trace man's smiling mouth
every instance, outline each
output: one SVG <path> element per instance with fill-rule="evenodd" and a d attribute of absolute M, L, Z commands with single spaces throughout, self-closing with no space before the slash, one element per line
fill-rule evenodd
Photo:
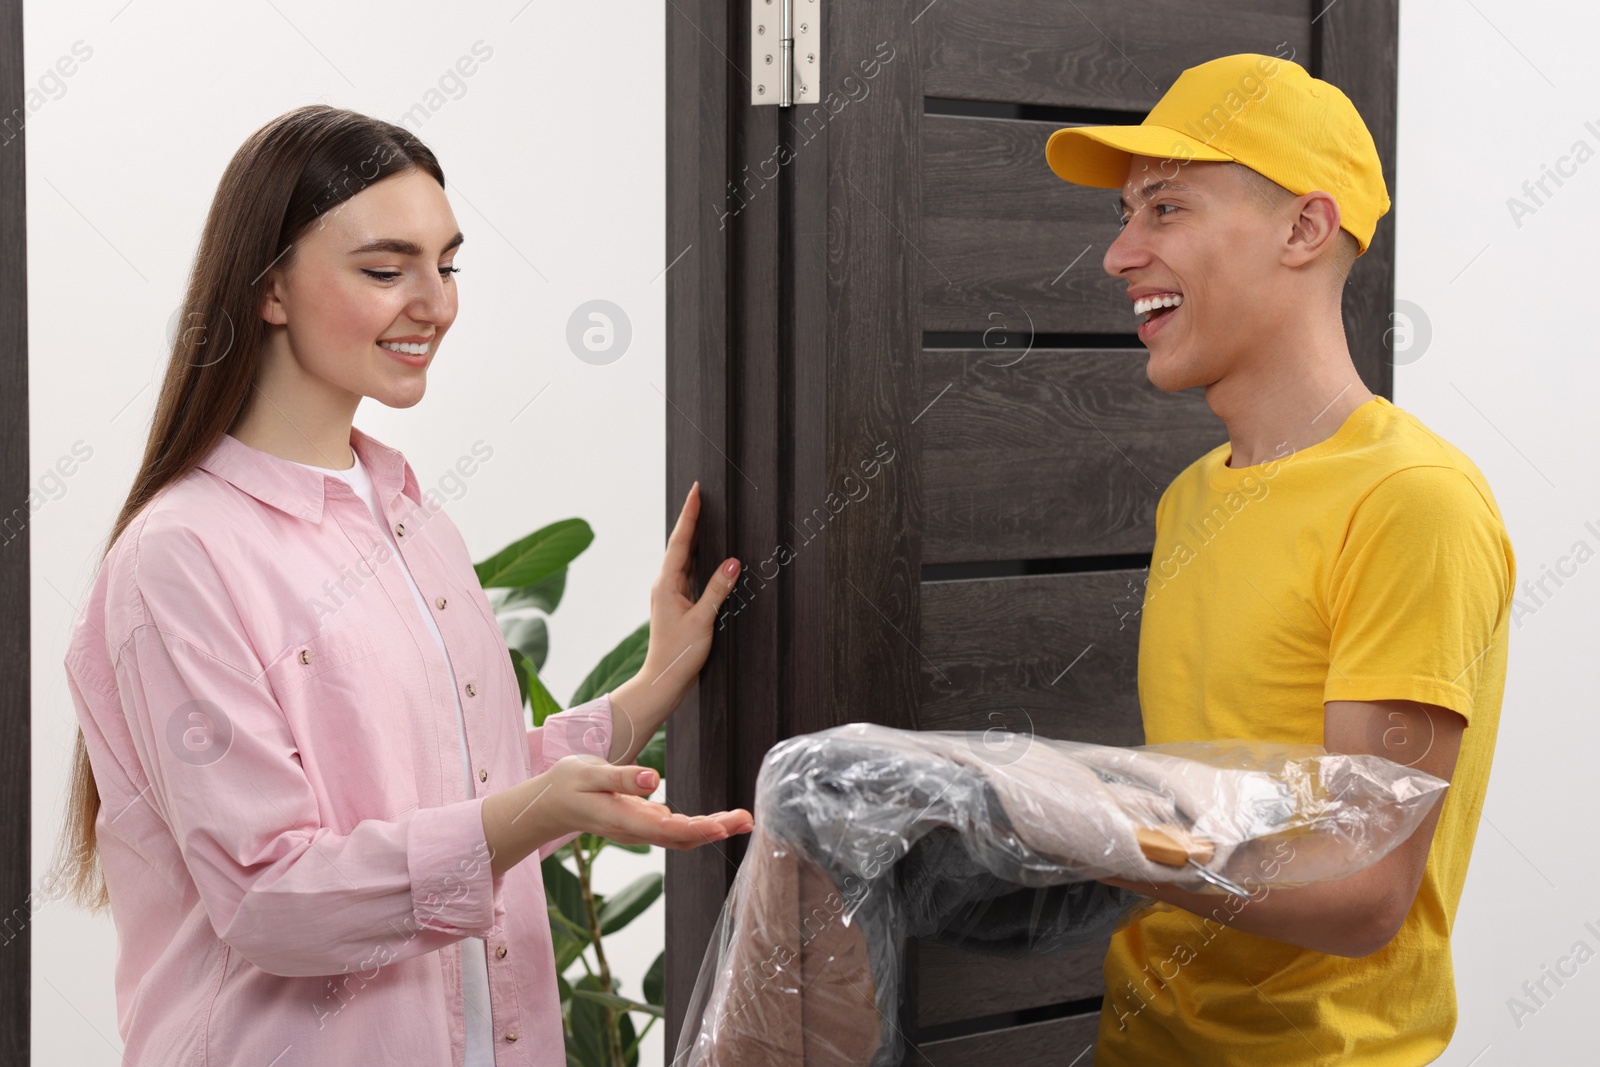
<path fill-rule="evenodd" d="M 1182 304 L 1184 298 L 1179 293 L 1165 293 L 1142 298 L 1134 301 L 1134 312 L 1143 322 L 1148 323 Z"/>

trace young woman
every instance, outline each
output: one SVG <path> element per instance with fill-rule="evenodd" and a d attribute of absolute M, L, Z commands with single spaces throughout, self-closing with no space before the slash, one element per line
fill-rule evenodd
<path fill-rule="evenodd" d="M 648 801 L 656 774 L 632 763 L 705 663 L 716 610 L 733 586 L 739 562 L 729 559 L 697 601 L 690 588 L 698 490 L 690 490 L 652 592 L 650 645 L 642 671 L 615 691 L 528 729 L 504 641 L 460 534 L 399 453 L 351 425 L 363 396 L 402 409 L 422 400 L 428 367 L 458 311 L 455 258 L 462 241 L 434 155 L 401 127 L 343 110 L 311 105 L 279 117 L 246 140 L 223 174 L 205 226 L 144 457 L 64 659 L 80 725 L 65 845 L 77 899 L 111 911 L 120 939 L 115 978 L 126 1065 L 565 1065 L 547 907 L 538 863 L 580 830 L 683 849 L 750 830 L 748 811 L 689 817 Z"/>

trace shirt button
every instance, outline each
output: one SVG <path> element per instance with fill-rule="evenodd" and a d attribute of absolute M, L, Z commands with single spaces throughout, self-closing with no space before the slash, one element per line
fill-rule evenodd
<path fill-rule="evenodd" d="M 304 664 L 310 664 L 312 661 L 313 655 L 310 649 L 301 649 L 299 655 L 300 661 Z"/>
<path fill-rule="evenodd" d="M 496 953 L 497 958 L 503 959 L 507 954 L 507 947 L 503 944 L 497 948 Z"/>
<path fill-rule="evenodd" d="M 486 769 L 480 769 L 479 774 L 480 783 L 487 781 L 488 773 Z"/>
<path fill-rule="evenodd" d="M 505 1040 L 508 1042 L 515 1042 L 518 1036 L 516 1030 L 508 1030 L 505 1034 Z"/>
<path fill-rule="evenodd" d="M 435 603 L 438 609 L 442 610 L 446 607 L 447 601 L 446 597 L 441 596 L 436 599 Z"/>
<path fill-rule="evenodd" d="M 405 533 L 404 523 L 400 523 L 396 525 L 395 531 L 398 536 L 403 537 Z"/>
<path fill-rule="evenodd" d="M 466 694 L 470 697 L 475 696 L 476 691 L 474 683 L 468 682 L 465 687 Z"/>

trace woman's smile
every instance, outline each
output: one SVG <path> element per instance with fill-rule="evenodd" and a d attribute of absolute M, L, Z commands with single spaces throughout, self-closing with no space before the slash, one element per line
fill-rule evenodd
<path fill-rule="evenodd" d="M 423 368 L 427 366 L 431 358 L 431 346 L 428 340 L 415 341 L 394 339 L 379 341 L 377 347 L 386 354 L 409 367 Z"/>

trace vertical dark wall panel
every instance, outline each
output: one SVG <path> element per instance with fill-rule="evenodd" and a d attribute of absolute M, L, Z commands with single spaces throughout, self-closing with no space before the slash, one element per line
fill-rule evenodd
<path fill-rule="evenodd" d="M 689 249 L 666 273 L 667 527 L 670 531 L 685 493 L 696 479 L 701 483 L 702 505 L 698 534 L 697 576 L 703 584 L 730 549 L 729 481 L 738 477 L 722 457 L 728 445 L 729 253 L 717 203 L 729 175 L 729 95 L 739 76 L 722 61 L 716 42 L 728 47 L 727 0 L 677 0 L 666 9 L 666 177 L 668 185 L 666 263 Z M 699 813 L 733 806 L 731 725 L 726 715 L 735 665 L 727 642 L 716 641 L 698 683 L 668 724 L 666 763 L 669 801 L 676 810 Z M 666 858 L 666 1045 L 669 1057 L 730 877 L 729 864 L 719 846 L 686 851 L 668 850 Z"/>
<path fill-rule="evenodd" d="M 913 494 L 919 327 L 912 297 L 921 285 L 907 233 L 916 225 L 916 123 L 910 6 L 832 7 L 823 25 L 829 41 L 821 86 L 824 96 L 864 60 L 894 51 L 874 76 L 874 98 L 847 109 L 751 107 L 747 76 L 748 7 L 734 0 L 671 4 L 667 13 L 667 260 L 684 255 L 667 274 L 669 525 L 687 486 L 698 476 L 705 498 L 697 563 L 702 581 L 726 555 L 739 555 L 746 569 L 721 617 L 701 684 L 669 725 L 667 778 L 673 806 L 695 812 L 751 804 L 761 758 L 778 739 L 859 718 L 912 727 L 918 695 L 916 655 L 919 505 Z M 667 1047 L 675 1049 L 688 997 L 745 843 L 742 839 L 667 857 Z M 873 480 L 870 501 L 839 505 L 851 488 L 843 479 L 887 454 L 894 457 Z"/>
<path fill-rule="evenodd" d="M 749 104 L 747 4 L 733 0 L 676 2 L 667 9 L 667 262 L 667 357 L 668 527 L 692 481 L 701 481 L 703 502 L 696 567 L 702 586 L 726 556 L 739 556 L 743 566 L 736 588 L 719 617 L 711 655 L 696 691 L 668 724 L 668 798 L 676 809 L 696 813 L 752 805 L 759 766 L 768 748 L 791 733 L 792 714 L 812 721 L 824 706 L 827 672 L 823 595 L 826 555 L 821 540 L 807 548 L 797 532 L 797 499 L 822 504 L 827 478 L 823 468 L 827 380 L 822 356 L 826 302 L 825 139 L 799 147 L 789 112 Z M 721 907 L 744 853 L 745 838 L 667 854 L 667 1049 L 675 1050 L 684 1012 Z M 776 170 L 774 160 L 792 154 L 798 161 Z"/>
<path fill-rule="evenodd" d="M 787 315 L 783 326 L 788 356 L 784 426 L 793 444 L 789 460 L 790 479 L 783 528 L 795 555 L 786 569 L 789 594 L 787 625 L 788 643 L 777 680 L 787 705 L 782 725 L 784 736 L 812 732 L 830 725 L 827 696 L 831 647 L 825 621 L 828 610 L 828 554 L 821 545 L 804 540 L 804 518 L 817 504 L 826 502 L 829 480 L 827 448 L 828 412 L 829 279 L 829 138 L 796 127 L 793 112 L 783 118 L 788 145 L 793 149 L 792 161 L 785 167 L 785 194 L 791 197 L 792 210 L 786 216 L 785 261 L 793 265 L 784 278 Z"/>
<path fill-rule="evenodd" d="M 8 913 L 20 907 L 23 922 L 0 956 L 0 1061 L 19 1065 L 29 1060 L 31 924 L 27 921 L 31 862 L 31 814 L 30 531 L 26 523 L 0 549 L 0 698 L 0 832 L 0 899 Z M 22 0 L 0 0 L 0 179 L 0 328 L 0 498 L 7 508 L 21 506 L 26 517 L 29 461 L 25 171 L 23 35 Z"/>
<path fill-rule="evenodd" d="M 925 266 L 914 236 L 920 233 L 920 65 L 914 20 L 926 1 L 876 0 L 866 4 L 830 4 L 825 22 L 829 63 L 823 90 L 839 83 L 882 46 L 894 52 L 872 80 L 872 95 L 844 109 L 830 122 L 828 139 L 829 263 L 827 466 L 830 492 L 846 494 L 843 482 L 882 449 L 894 457 L 872 482 L 871 496 L 842 508 L 828 530 L 828 646 L 831 652 L 830 723 L 870 721 L 901 728 L 915 727 L 921 654 L 915 648 L 919 627 L 922 503 L 917 480 L 920 325 L 919 300 Z"/>
<path fill-rule="evenodd" d="M 1370 130 L 1383 164 L 1383 174 L 1392 202 L 1395 198 L 1398 58 L 1398 0 L 1364 0 L 1360 3 L 1327 5 L 1325 0 L 1313 0 L 1313 60 L 1306 67 L 1311 73 L 1339 87 L 1351 99 Z M 1359 373 L 1369 390 L 1393 399 L 1393 341 L 1391 313 L 1394 304 L 1395 220 L 1399 206 L 1397 201 L 1379 222 L 1368 250 L 1358 258 L 1347 281 L 1343 301 L 1348 346 Z"/>
<path fill-rule="evenodd" d="M 739 556 L 743 565 L 731 610 L 724 611 L 716 636 L 734 669 L 729 682 L 729 703 L 720 713 L 731 721 L 734 741 L 733 789 L 736 805 L 750 805 L 762 755 L 781 738 L 779 719 L 787 695 L 774 685 L 782 660 L 785 581 L 771 553 L 778 541 L 788 473 L 783 466 L 788 444 L 780 431 L 783 358 L 780 320 L 782 315 L 779 224 L 782 202 L 777 184 L 763 178 L 764 164 L 776 151 L 780 125 L 779 108 L 748 105 L 748 84 L 735 68 L 730 84 L 732 158 L 729 163 L 737 189 L 724 209 L 737 208 L 737 225 L 729 224 L 729 269 L 738 297 L 730 302 L 729 417 L 728 463 L 737 468 L 727 477 L 731 538 L 727 554 Z M 736 5 L 730 17 L 734 41 L 748 40 L 748 5 Z M 731 877 L 747 839 L 728 842 L 726 874 Z M 728 50 L 735 66 L 746 61 L 744 52 Z M 708 568 L 719 561 L 702 556 Z"/>

